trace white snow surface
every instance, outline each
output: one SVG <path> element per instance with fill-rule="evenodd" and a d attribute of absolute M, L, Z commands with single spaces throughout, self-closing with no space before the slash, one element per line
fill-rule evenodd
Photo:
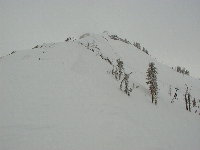
<path fill-rule="evenodd" d="M 169 67 L 162 64 L 132 45 L 116 40 L 110 39 L 107 32 L 102 34 L 88 34 L 77 40 L 59 43 L 44 44 L 38 48 L 28 50 L 20 51 L 0 59 L 0 150 L 131 150 L 135 149 L 140 150 L 200 150 L 200 112 L 198 108 L 200 103 L 198 101 L 196 107 L 192 107 L 192 112 L 186 111 L 184 101 L 185 83 L 190 87 L 192 98 L 200 100 L 200 81 L 189 76 L 184 76 L 176 72 Z M 130 86 L 134 83 L 139 88 L 135 88 L 129 97 L 119 89 L 120 81 L 115 80 L 111 73 L 112 67 L 107 61 L 101 59 L 100 54 L 109 59 L 116 65 L 116 59 L 120 58 L 124 63 L 124 68 L 127 73 L 133 72 L 130 77 Z M 148 65 L 151 61 L 155 62 L 158 72 L 158 81 L 159 89 L 158 105 L 151 104 L 151 99 L 146 82 L 146 72 Z M 175 88 L 179 88 L 178 95 L 178 100 L 171 104 Z M 168 93 L 170 84 L 172 88 L 172 97 Z"/>

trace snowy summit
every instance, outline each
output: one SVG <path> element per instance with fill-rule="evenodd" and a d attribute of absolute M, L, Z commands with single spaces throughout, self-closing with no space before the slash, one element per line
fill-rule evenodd
<path fill-rule="evenodd" d="M 0 104 L 0 149 L 3 150 L 131 150 L 135 149 L 140 150 L 200 150 L 200 80 L 194 78 L 189 75 L 189 71 L 182 67 L 172 68 L 161 63 L 151 56 L 151 52 L 146 49 L 139 43 L 131 41 L 108 32 L 104 32 L 100 34 L 87 33 L 77 38 L 69 37 L 63 42 L 38 45 L 29 50 L 15 51 L 8 55 L 0 58 L 0 89 L 1 93 Z"/>

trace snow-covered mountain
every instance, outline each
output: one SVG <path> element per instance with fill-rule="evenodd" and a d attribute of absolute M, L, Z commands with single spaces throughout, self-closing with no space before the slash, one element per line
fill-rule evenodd
<path fill-rule="evenodd" d="M 29 50 L 14 52 L 7 56 L 1 57 L 0 62 L 0 149 L 3 150 L 109 150 L 131 150 L 136 149 L 141 150 L 164 150 L 168 149 L 175 150 L 200 150 L 200 92 L 200 81 L 187 75 L 183 75 L 160 63 L 150 56 L 137 48 L 127 40 L 111 34 L 107 32 L 100 34 L 91 34 L 87 33 L 77 38 L 69 38 L 64 42 L 39 45 Z M 151 104 L 151 96 L 146 83 L 146 71 L 150 62 L 154 62 L 158 72 L 158 105 Z M 116 80 L 112 73 L 113 68 L 117 65 L 116 59 L 123 61 L 124 67 L 124 73 L 128 73 L 132 72 L 129 79 L 129 86 L 133 89 L 129 96 L 119 89 L 121 80 Z M 186 84 L 191 94 L 191 112 L 185 110 L 185 104 L 184 95 L 186 91 Z M 194 107 L 192 101 L 194 98 L 196 103 Z M 177 98 L 173 99 L 176 92 Z"/>

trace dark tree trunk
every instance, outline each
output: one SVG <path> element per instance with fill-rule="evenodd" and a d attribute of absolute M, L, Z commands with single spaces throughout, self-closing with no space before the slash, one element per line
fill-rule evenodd
<path fill-rule="evenodd" d="M 190 92 L 188 95 L 188 104 L 189 110 L 191 113 L 191 103 L 190 96 Z"/>
<path fill-rule="evenodd" d="M 187 95 L 185 93 L 185 98 L 186 110 L 188 110 L 188 104 L 187 99 Z"/>

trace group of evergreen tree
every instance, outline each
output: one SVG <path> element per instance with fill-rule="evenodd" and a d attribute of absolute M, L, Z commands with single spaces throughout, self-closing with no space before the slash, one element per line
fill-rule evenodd
<path fill-rule="evenodd" d="M 123 61 L 122 61 L 119 59 L 116 60 L 117 64 L 115 67 L 113 64 L 113 68 L 112 73 L 115 77 L 116 80 L 120 80 L 122 75 L 124 71 L 124 66 L 122 65 L 124 65 Z"/>
<path fill-rule="evenodd" d="M 135 41 L 133 45 L 137 48 L 141 50 L 141 46 L 140 43 L 136 42 Z"/>
<path fill-rule="evenodd" d="M 192 108 L 196 108 L 196 110 L 193 112 L 197 113 L 197 109 L 199 108 L 200 108 L 198 104 L 199 102 L 200 104 L 200 99 L 198 103 L 198 99 L 197 101 L 196 98 L 192 98 L 191 91 L 191 89 L 187 86 L 189 85 L 185 84 L 186 87 L 185 92 L 183 96 L 184 96 L 185 106 L 186 110 L 191 112 L 192 110 Z M 178 95 L 179 87 L 178 89 L 176 86 L 175 91 L 173 95 L 173 99 L 172 97 L 171 103 L 172 103 L 176 102 L 173 100 L 178 100 Z M 172 87 L 170 84 L 169 89 L 169 93 L 168 93 L 170 96 L 171 98 L 172 94 Z M 200 113 L 199 114 L 200 116 Z"/>
<path fill-rule="evenodd" d="M 115 67 L 113 64 L 112 76 L 113 74 L 116 80 L 121 80 L 120 87 L 120 88 L 123 92 L 129 96 L 130 96 L 131 91 L 132 93 L 132 88 L 129 87 L 129 77 L 132 72 L 128 74 L 126 73 L 125 73 L 124 69 L 124 65 L 123 61 L 122 61 L 119 59 L 116 60 L 117 64 Z"/>
<path fill-rule="evenodd" d="M 128 74 L 126 74 L 125 72 L 124 77 L 122 80 L 120 85 L 120 89 L 125 92 L 129 97 L 131 92 L 132 92 L 132 88 L 129 88 L 129 77 L 132 72 Z M 123 89 L 123 85 L 124 83 L 124 87 Z"/>
<path fill-rule="evenodd" d="M 132 44 L 125 38 L 126 39 L 121 38 L 116 35 L 109 35 L 110 38 L 114 40 L 118 40 L 128 44 Z"/>
<path fill-rule="evenodd" d="M 136 42 L 134 42 L 133 45 L 140 50 L 141 50 L 145 53 L 149 55 L 149 53 L 147 49 L 143 47 L 144 48 L 142 48 L 140 43 Z"/>
<path fill-rule="evenodd" d="M 190 75 L 190 72 L 186 69 L 183 67 L 178 66 L 174 68 L 172 66 L 172 70 L 173 69 L 176 71 L 185 75 Z"/>
<path fill-rule="evenodd" d="M 131 44 L 131 42 L 130 42 L 125 38 L 126 39 L 121 38 L 116 35 L 109 35 L 110 38 L 114 40 L 118 40 L 128 44 Z M 149 53 L 147 49 L 141 46 L 142 45 L 138 42 L 134 42 L 133 45 L 140 50 L 141 50 L 145 53 L 149 55 Z"/>
<path fill-rule="evenodd" d="M 125 74 L 124 63 L 122 60 L 118 59 L 116 60 L 117 64 L 115 65 L 113 65 L 112 61 L 109 60 L 108 57 L 105 57 L 101 54 L 100 53 L 101 58 L 109 62 L 109 64 L 113 66 L 112 73 L 113 74 L 116 80 L 120 81 L 120 90 L 121 90 L 126 94 L 129 96 L 130 96 L 130 94 L 134 88 L 134 82 L 133 84 L 133 88 L 130 88 L 129 85 L 129 79 L 132 72 L 128 74 L 126 72 Z M 158 93 L 157 74 L 158 74 L 157 69 L 154 62 L 150 62 L 146 73 L 147 73 L 147 77 L 146 78 L 147 82 L 146 83 L 149 87 L 149 91 L 151 95 L 151 99 L 153 104 L 157 105 L 158 101 Z M 186 110 L 191 111 L 191 106 L 200 108 L 196 102 L 195 97 L 192 101 L 191 98 L 191 94 L 190 94 L 188 86 L 186 84 L 186 91 L 184 95 Z M 178 66 L 174 69 L 178 72 L 189 75 L 189 71 L 184 68 L 182 68 L 179 66 Z M 177 91 L 180 89 L 176 88 L 175 89 L 176 91 L 173 98 L 171 102 L 174 102 L 174 99 L 178 99 Z M 137 42 L 133 44 L 139 49 L 141 50 L 141 46 L 139 42 L 138 44 Z M 113 35 L 110 37 L 116 40 L 119 40 L 120 38 L 115 35 Z M 169 91 L 169 95 L 172 96 L 172 88 L 170 84 Z M 90 43 L 87 43 L 86 48 L 90 49 L 91 46 Z M 142 51 L 143 51 L 148 54 L 148 51 L 143 47 Z M 68 38 L 66 41 L 73 40 L 70 38 Z M 98 48 L 96 45 L 95 48 Z M 40 46 L 36 46 L 36 48 L 38 47 Z M 82 43 L 81 43 L 82 45 L 84 44 Z M 93 43 L 92 46 L 93 48 Z M 137 85 L 136 88 L 138 87 Z M 196 109 L 196 111 L 195 114 L 197 111 Z"/>
<path fill-rule="evenodd" d="M 112 74 L 115 78 L 117 80 L 121 80 L 120 87 L 120 88 L 123 92 L 129 96 L 133 89 L 129 87 L 129 78 L 132 73 L 132 72 L 128 74 L 124 72 L 124 62 L 119 59 L 116 60 L 117 64 L 115 67 L 113 64 Z M 152 103 L 157 104 L 158 92 L 157 75 L 157 68 L 155 67 L 155 63 L 151 62 L 150 64 L 149 62 L 149 68 L 147 70 L 147 82 L 146 82 L 149 86 L 149 90 L 151 94 L 152 99 Z"/>
<path fill-rule="evenodd" d="M 184 95 L 185 100 L 186 110 L 191 112 L 191 108 L 194 107 L 192 108 L 197 107 L 196 99 L 194 97 L 192 101 L 191 91 L 190 93 L 191 89 L 190 90 L 188 86 L 187 85 L 188 84 L 185 84 L 186 86 L 186 91 Z M 195 114 L 197 111 L 196 109 Z"/>
<path fill-rule="evenodd" d="M 65 41 L 65 42 L 72 41 L 76 41 L 76 38 L 72 37 L 68 37 Z"/>
<path fill-rule="evenodd" d="M 142 51 L 149 55 L 149 54 L 148 50 L 143 47 Z"/>
<path fill-rule="evenodd" d="M 132 73 L 132 72 L 128 74 L 124 72 L 124 64 L 122 60 L 118 59 L 116 61 L 117 63 L 115 67 L 113 64 L 112 74 L 115 78 L 116 80 L 121 81 L 120 84 L 120 88 L 123 92 L 129 96 L 133 89 L 129 87 L 129 78 Z M 149 89 L 151 96 L 152 104 L 153 102 L 156 106 L 158 102 L 158 91 L 157 74 L 158 74 L 157 69 L 154 62 L 150 62 L 146 74 L 147 72 L 147 80 L 146 84 L 149 85 Z M 190 94 L 188 86 L 186 84 L 186 91 L 184 95 L 186 110 L 191 111 L 191 106 L 196 107 L 196 102 L 195 97 L 191 102 L 191 94 Z M 178 99 L 177 91 L 180 89 L 176 88 L 175 89 L 176 91 L 173 98 L 171 102 L 172 102 L 176 99 Z M 172 93 L 172 88 L 170 84 L 169 94 L 171 97 Z"/>

